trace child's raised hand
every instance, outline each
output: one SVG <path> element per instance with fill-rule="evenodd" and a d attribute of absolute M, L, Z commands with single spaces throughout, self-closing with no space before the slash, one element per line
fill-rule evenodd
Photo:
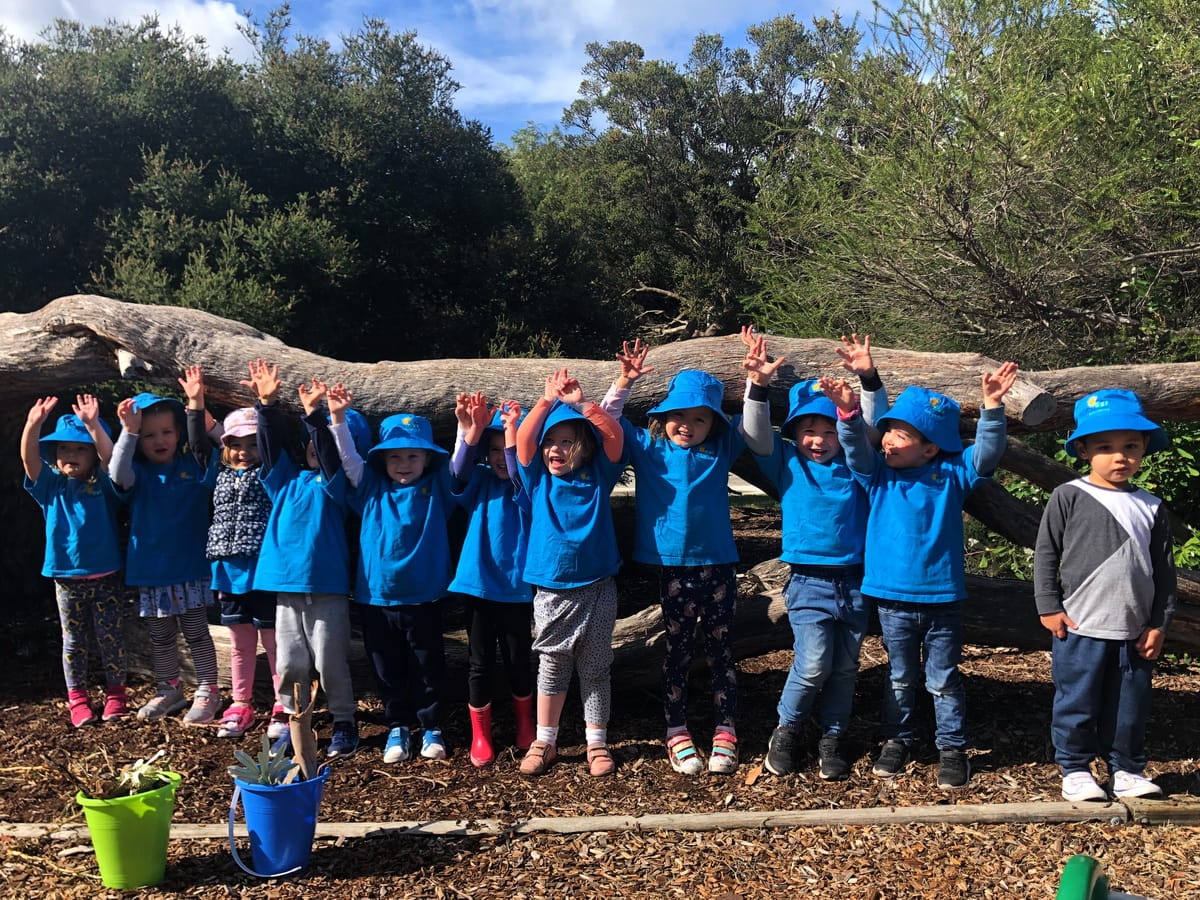
<path fill-rule="evenodd" d="M 456 395 L 454 412 L 459 429 L 465 432 L 471 427 L 472 421 L 469 405 L 469 401 L 470 395 L 464 391 L 460 391 Z"/>
<path fill-rule="evenodd" d="M 567 372 L 566 368 L 554 372 L 546 378 L 544 389 L 544 398 L 548 401 L 552 402 L 559 398 L 559 385 L 563 378 Z"/>
<path fill-rule="evenodd" d="M 1003 399 L 1015 382 L 1018 372 L 1018 367 L 1016 363 L 1011 361 L 1005 361 L 995 373 L 984 372 L 981 377 L 981 382 L 984 408 L 997 408 L 1003 405 Z"/>
<path fill-rule="evenodd" d="M 302 382 L 298 387 L 298 393 L 305 415 L 311 415 L 319 406 L 323 399 L 327 399 L 331 391 L 328 385 L 312 376 L 310 385 Z M 329 400 L 330 411 L 333 412 L 333 401 Z"/>
<path fill-rule="evenodd" d="M 749 349 L 742 365 L 747 371 L 750 378 L 756 385 L 763 386 L 768 385 L 776 370 L 786 361 L 786 357 L 782 357 L 772 360 L 768 355 L 766 349 L 765 338 L 759 336 Z"/>
<path fill-rule="evenodd" d="M 50 396 L 36 400 L 30 409 L 27 418 L 27 424 L 41 425 L 47 418 L 58 403 L 58 398 Z"/>
<path fill-rule="evenodd" d="M 762 340 L 762 336 L 757 332 L 754 325 L 741 326 L 740 333 L 740 338 L 742 342 L 748 350 L 753 351 L 760 340 Z"/>
<path fill-rule="evenodd" d="M 851 413 L 859 408 L 859 400 L 856 392 L 846 379 L 838 379 L 826 376 L 819 379 L 818 384 L 822 391 L 842 412 Z"/>
<path fill-rule="evenodd" d="M 568 405 L 577 406 L 583 402 L 584 398 L 583 390 L 578 380 L 569 374 L 568 370 L 564 369 L 560 373 L 556 385 L 557 397 Z"/>
<path fill-rule="evenodd" d="M 842 346 L 834 350 L 840 358 L 842 367 L 847 371 L 861 378 L 870 376 L 876 372 L 871 352 L 871 339 L 869 333 L 860 340 L 858 333 L 852 333 L 848 336 L 842 334 L 841 339 Z"/>
<path fill-rule="evenodd" d="M 204 385 L 202 367 L 198 365 L 193 365 L 185 368 L 183 378 L 177 379 L 187 398 L 189 407 L 195 409 L 201 408 L 204 404 Z"/>
<path fill-rule="evenodd" d="M 344 416 L 345 411 L 351 407 L 354 399 L 353 393 L 340 382 L 329 387 L 325 399 L 331 415 Z"/>
<path fill-rule="evenodd" d="M 120 420 L 123 430 L 132 434 L 138 434 L 142 418 L 142 412 L 136 409 L 133 398 L 125 398 L 118 404 L 117 411 L 118 419 Z"/>
<path fill-rule="evenodd" d="M 628 382 L 621 387 L 627 387 L 644 375 L 654 371 L 654 368 L 645 366 L 645 360 L 650 348 L 639 339 L 634 340 L 632 348 L 627 340 L 622 343 L 622 350 L 614 355 L 621 364 L 621 371 L 620 378 Z"/>
<path fill-rule="evenodd" d="M 241 385 L 254 390 L 260 402 L 265 405 L 273 402 L 282 385 L 278 372 L 278 365 L 270 365 L 261 358 L 248 362 L 248 370 L 249 378 L 239 381 Z"/>
<path fill-rule="evenodd" d="M 84 394 L 76 396 L 76 401 L 72 407 L 72 411 L 86 426 L 95 424 L 99 419 L 99 401 L 93 395 Z"/>
<path fill-rule="evenodd" d="M 514 435 L 519 424 L 523 410 L 521 406 L 518 402 L 511 400 L 505 400 L 501 402 L 500 410 L 501 418 L 506 434 L 511 430 Z"/>

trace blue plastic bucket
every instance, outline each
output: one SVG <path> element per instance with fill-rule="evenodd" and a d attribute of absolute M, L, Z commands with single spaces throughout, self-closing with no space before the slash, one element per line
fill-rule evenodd
<path fill-rule="evenodd" d="M 277 785 L 253 784 L 234 778 L 235 786 L 229 817 L 229 839 L 231 852 L 238 865 L 249 874 L 265 878 L 282 877 L 299 871 L 307 865 L 315 832 L 318 812 L 329 770 L 326 766 L 312 779 Z M 234 837 L 234 820 L 240 798 L 250 842 L 251 866 L 246 866 L 237 852 Z"/>

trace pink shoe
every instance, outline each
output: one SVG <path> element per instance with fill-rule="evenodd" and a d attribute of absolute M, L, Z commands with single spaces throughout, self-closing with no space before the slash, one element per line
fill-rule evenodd
<path fill-rule="evenodd" d="M 224 713 L 217 733 L 218 737 L 228 737 L 237 738 L 242 736 L 253 727 L 255 720 L 255 711 L 249 704 L 241 703 L 233 703 Z"/>
<path fill-rule="evenodd" d="M 70 716 L 73 727 L 78 728 L 97 722 L 97 715 L 90 705 L 88 693 L 82 690 L 68 690 L 68 701 Z"/>
<path fill-rule="evenodd" d="M 130 712 L 127 703 L 126 691 L 124 685 L 109 685 L 106 689 L 106 699 L 101 718 L 105 722 L 111 721 L 128 716 Z"/>

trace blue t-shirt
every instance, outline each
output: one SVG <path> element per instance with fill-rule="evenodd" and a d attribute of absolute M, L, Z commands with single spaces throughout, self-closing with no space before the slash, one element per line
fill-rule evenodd
<path fill-rule="evenodd" d="M 361 516 L 360 549 L 354 600 L 359 603 L 374 605 L 418 604 L 436 600 L 447 592 L 451 574 L 451 561 L 447 524 L 453 505 L 448 468 L 442 461 L 411 485 L 400 485 L 368 464 L 364 466 L 359 484 L 350 493 L 351 508 Z"/>
<path fill-rule="evenodd" d="M 131 530 L 127 556 L 126 583 L 131 586 L 160 586 L 181 584 L 210 578 L 210 568 L 205 552 L 209 522 L 210 501 L 219 466 L 219 453 L 214 450 L 206 466 L 190 454 L 179 455 L 169 463 L 155 464 L 140 460 L 133 460 L 134 484 L 124 495 L 128 498 L 131 514 Z"/>
<path fill-rule="evenodd" d="M 254 575 L 253 589 L 289 593 L 348 594 L 350 587 L 350 552 L 346 533 L 347 481 L 340 469 L 328 478 L 319 471 L 301 468 L 284 452 L 272 466 L 260 475 L 260 480 L 272 501 L 272 507 Z"/>
<path fill-rule="evenodd" d="M 469 511 L 469 521 L 455 576 L 449 587 L 450 591 L 497 602 L 531 602 L 532 590 L 522 579 L 529 538 L 529 498 L 517 482 L 498 478 L 488 466 L 478 465 L 471 470 L 470 479 L 455 496 L 459 504 Z"/>
<path fill-rule="evenodd" d="M 93 479 L 85 480 L 68 477 L 47 465 L 43 465 L 36 481 L 24 480 L 24 486 L 41 508 L 45 517 L 46 545 L 42 575 L 53 578 L 70 578 L 105 574 L 122 569 L 123 561 L 118 536 L 116 511 L 121 499 L 107 474 L 99 469 Z"/>
<path fill-rule="evenodd" d="M 867 525 L 863 593 L 872 597 L 915 603 L 948 602 L 965 599 L 963 505 L 976 485 L 990 476 L 1004 449 L 1005 425 L 1002 409 L 981 410 L 975 443 L 959 453 L 941 453 L 923 466 L 896 470 L 885 465 L 882 454 L 868 448 L 861 418 L 838 422 L 838 434 L 856 477 L 867 491 L 869 506 Z"/>
<path fill-rule="evenodd" d="M 716 426 L 721 433 L 694 447 L 682 449 L 666 438 L 655 439 L 647 429 L 637 427 L 621 418 L 626 457 L 634 467 L 636 508 L 633 558 L 640 562 L 663 566 L 695 566 L 732 563 L 738 560 L 730 519 L 728 481 L 731 465 L 745 447 L 738 416 L 724 426 Z"/>
<path fill-rule="evenodd" d="M 782 560 L 791 564 L 817 566 L 850 566 L 863 564 L 868 510 L 867 495 L 850 470 L 843 453 L 839 453 L 827 464 L 816 463 L 803 456 L 794 443 L 774 433 L 772 455 L 755 458 L 760 469 L 779 491 L 782 516 Z"/>
<path fill-rule="evenodd" d="M 624 468 L 623 464 L 610 462 L 601 448 L 590 462 L 564 476 L 550 476 L 539 451 L 530 464 L 520 466 L 521 479 L 529 492 L 532 506 L 529 545 L 523 578 L 527 584 L 552 589 L 566 589 L 584 586 L 617 573 L 621 562 L 616 542 L 609 497 Z"/>
<path fill-rule="evenodd" d="M 245 594 L 250 592 L 253 588 L 257 557 L 239 556 L 235 557 L 227 557 L 211 561 L 212 580 L 210 589 L 228 594 Z"/>

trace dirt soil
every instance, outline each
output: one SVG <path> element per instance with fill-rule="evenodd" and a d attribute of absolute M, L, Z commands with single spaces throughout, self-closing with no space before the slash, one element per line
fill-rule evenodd
<path fill-rule="evenodd" d="M 1113 888 L 1150 898 L 1200 897 L 1200 828 L 1172 825 L 1051 824 L 927 825 L 443 837 L 380 836 L 344 839 L 318 837 L 308 869 L 290 880 L 258 881 L 237 870 L 223 841 L 172 840 L 164 884 L 141 893 L 147 897 L 660 897 L 929 898 L 1054 896 L 1065 860 L 1079 852 L 1101 860 Z M 493 767 L 475 770 L 467 759 L 468 724 L 464 702 L 448 703 L 449 760 L 383 765 L 381 755 L 384 732 L 371 696 L 360 700 L 361 749 L 334 764 L 321 812 L 323 823 L 547 817 L 788 810 L 1057 801 L 1059 784 L 1047 741 L 1051 694 L 1048 653 L 968 646 L 964 666 L 975 738 L 972 784 L 961 792 L 938 791 L 934 751 L 927 735 L 910 770 L 890 783 L 873 776 L 886 656 L 875 636 L 864 647 L 850 744 L 855 760 L 852 778 L 839 784 L 820 781 L 813 757 L 797 775 L 780 778 L 762 773 L 761 764 L 791 652 L 778 652 L 740 661 L 742 765 L 735 776 L 682 777 L 670 770 L 661 741 L 661 712 L 655 690 L 623 684 L 617 671 L 610 736 L 620 765 L 614 778 L 592 780 L 584 769 L 580 705 L 573 694 L 564 716 L 561 761 L 542 779 L 519 777 L 507 703 L 497 706 L 499 758 Z M 36 636 L 26 628 L 0 639 L 0 653 L 11 662 L 0 695 L 0 822 L 79 823 L 83 816 L 72 800 L 77 786 L 69 772 L 123 764 L 165 747 L 173 769 L 183 774 L 174 823 L 222 823 L 228 816 L 234 746 L 255 752 L 264 723 L 238 742 L 217 737 L 214 728 L 130 721 L 75 730 L 69 726 L 53 629 Z M 1151 776 L 1175 799 L 1199 801 L 1200 665 L 1176 659 L 1158 674 L 1149 735 Z M 93 855 L 76 841 L 0 838 L 1 895 L 28 898 L 118 896 L 101 888 Z M 736 515 L 745 568 L 778 552 L 778 522 L 769 514 L 747 510 Z M 693 680 L 693 732 L 704 749 L 713 723 L 703 675 Z M 646 596 L 646 572 L 622 579 L 623 596 Z M 151 687 L 139 683 L 133 700 L 144 703 Z M 321 738 L 328 739 L 328 718 L 319 716 Z"/>

